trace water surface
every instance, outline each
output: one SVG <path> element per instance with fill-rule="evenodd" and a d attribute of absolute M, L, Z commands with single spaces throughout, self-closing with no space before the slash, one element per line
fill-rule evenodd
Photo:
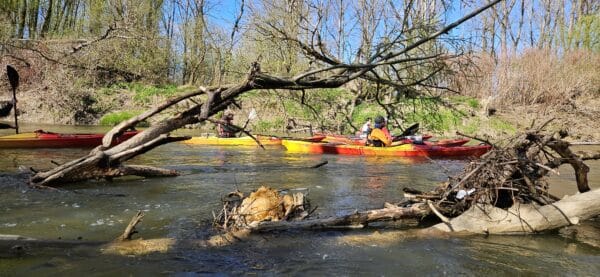
<path fill-rule="evenodd" d="M 445 180 L 448 174 L 457 174 L 463 167 L 466 160 L 428 160 L 373 157 L 355 157 L 289 154 L 279 147 L 270 147 L 265 150 L 255 147 L 217 147 L 195 146 L 174 143 L 162 146 L 130 162 L 179 170 L 184 174 L 180 177 L 151 179 L 131 178 L 110 182 L 99 180 L 69 185 L 62 191 L 35 190 L 3 184 L 0 196 L 0 234 L 15 234 L 47 239 L 80 239 L 86 241 L 108 241 L 117 237 L 137 210 L 142 210 L 147 214 L 138 229 L 143 238 L 203 239 L 209 233 L 212 214 L 221 208 L 220 197 L 236 189 L 248 192 L 262 185 L 305 192 L 320 216 L 348 214 L 356 210 L 381 208 L 384 202 L 401 201 L 403 186 L 426 190 Z M 490 275 L 600 275 L 600 249 L 553 233 L 527 236 L 479 236 L 464 238 L 417 238 L 389 228 L 372 228 L 358 231 L 287 232 L 260 235 L 258 240 L 212 249 L 175 250 L 168 253 L 126 257 L 101 254 L 96 248 L 56 249 L 17 258 L 0 259 L 0 275 L 158 275 L 192 276 L 208 274 L 313 275 L 440 275 L 445 274 Z M 86 149 L 0 149 L 0 172 L 15 173 L 30 167 L 44 169 L 52 167 L 51 161 L 62 163 L 88 153 Z M 570 168 L 561 168 L 561 174 L 551 182 L 566 191 L 574 188 Z M 600 179 L 598 162 L 591 162 L 592 170 L 590 177 L 593 187 Z M 66 127 L 58 131 L 104 131 L 106 129 Z M 328 165 L 315 169 L 308 168 L 326 159 Z"/>

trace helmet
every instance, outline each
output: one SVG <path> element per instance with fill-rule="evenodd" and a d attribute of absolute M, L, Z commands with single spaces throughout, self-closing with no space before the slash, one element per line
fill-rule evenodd
<path fill-rule="evenodd" d="M 385 118 L 384 120 L 383 116 L 377 116 L 374 121 L 376 125 L 377 124 L 381 124 L 385 123 Z"/>

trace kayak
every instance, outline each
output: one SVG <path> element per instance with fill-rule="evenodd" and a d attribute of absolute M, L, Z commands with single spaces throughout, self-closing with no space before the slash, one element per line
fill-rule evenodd
<path fill-rule="evenodd" d="M 209 136 L 205 137 L 193 137 L 190 139 L 181 142 L 183 143 L 195 145 L 212 145 L 235 146 L 257 146 L 257 142 L 252 138 L 248 136 L 241 137 L 225 138 L 221 138 L 214 136 Z M 281 145 L 282 138 L 274 136 L 255 135 L 262 145 Z M 304 141 L 317 142 L 322 140 L 326 136 L 311 136 L 313 137 L 299 138 L 287 138 L 285 139 Z"/>
<path fill-rule="evenodd" d="M 102 144 L 102 139 L 105 134 L 68 134 L 48 132 L 40 130 L 37 131 L 4 136 L 0 136 L 0 148 L 91 148 Z M 138 131 L 129 131 L 116 138 L 113 143 L 114 146 L 132 137 L 138 133 Z"/>
<path fill-rule="evenodd" d="M 412 157 L 466 157 L 473 156 L 477 157 L 482 155 L 491 149 L 491 145 L 461 146 L 452 146 L 448 147 L 442 146 L 422 144 L 422 145 L 409 143 L 390 147 L 380 147 L 364 146 L 334 143 L 316 143 L 288 140 L 282 140 L 282 145 L 286 148 L 288 152 L 299 153 L 324 154 L 354 155 L 375 156 L 389 156 Z"/>
<path fill-rule="evenodd" d="M 196 145 L 218 145 L 241 146 L 257 146 L 257 142 L 252 138 L 248 136 L 240 137 L 226 138 L 222 138 L 214 136 L 209 136 L 205 137 L 193 137 L 190 139 L 183 141 L 181 143 Z M 273 136 L 254 136 L 259 140 L 262 145 L 281 145 L 281 139 Z"/>

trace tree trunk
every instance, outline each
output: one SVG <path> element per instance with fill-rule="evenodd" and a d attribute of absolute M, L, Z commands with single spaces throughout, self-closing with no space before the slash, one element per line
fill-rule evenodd
<path fill-rule="evenodd" d="M 584 220 L 600 215 L 600 188 L 589 192 L 568 196 L 557 202 L 543 206 L 539 206 L 531 204 L 518 204 L 507 210 L 501 209 L 488 205 L 481 206 L 476 204 L 459 216 L 450 220 L 449 224 L 441 223 L 431 227 L 431 229 L 447 232 L 463 232 L 485 234 L 519 234 L 536 233 L 548 230 L 552 230 L 571 225 L 575 225 Z"/>
<path fill-rule="evenodd" d="M 48 5 L 48 9 L 45 17 L 44 18 L 44 23 L 43 23 L 40 35 L 40 37 L 45 38 L 47 34 L 50 29 L 52 20 L 53 8 L 54 4 L 54 0 L 49 0 Z"/>

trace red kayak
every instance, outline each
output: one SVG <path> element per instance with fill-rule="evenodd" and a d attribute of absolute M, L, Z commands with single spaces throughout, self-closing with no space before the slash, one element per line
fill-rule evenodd
<path fill-rule="evenodd" d="M 430 146 L 450 147 L 455 147 L 462 146 L 471 140 L 469 139 L 443 139 L 445 140 L 433 141 L 424 141 L 423 144 Z"/>
<path fill-rule="evenodd" d="M 38 130 L 37 131 L 28 133 L 22 133 L 14 135 L 2 136 L 0 138 L 0 148 L 90 148 L 95 147 L 101 144 L 104 134 L 66 134 L 49 132 Z M 137 131 L 129 131 L 114 139 L 113 144 L 114 145 L 118 144 L 132 137 L 140 132 Z"/>

